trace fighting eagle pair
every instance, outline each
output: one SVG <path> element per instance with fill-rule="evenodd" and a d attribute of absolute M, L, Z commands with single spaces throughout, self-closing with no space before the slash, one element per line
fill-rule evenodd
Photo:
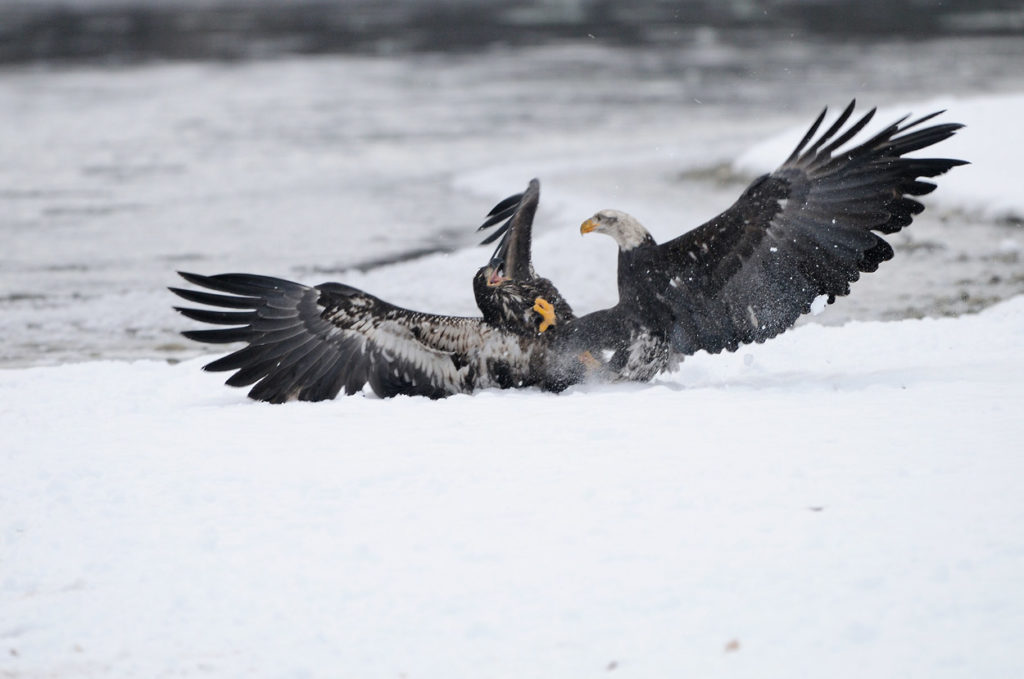
<path fill-rule="evenodd" d="M 660 245 L 634 217 L 612 209 L 601 210 L 581 224 L 581 233 L 606 233 L 617 242 L 619 301 L 615 306 L 577 317 L 550 281 L 536 275 L 531 262 L 532 223 L 539 199 L 539 184 L 534 179 L 526 191 L 498 203 L 480 228 L 498 228 L 485 242 L 499 241 L 491 259 L 473 278 L 473 292 L 483 317 L 451 317 L 405 310 L 345 284 L 327 283 L 312 287 L 276 278 L 247 274 L 201 275 L 180 273 L 187 281 L 214 292 L 171 288 L 181 298 L 217 309 L 178 308 L 187 318 L 228 328 L 184 332 L 192 340 L 214 343 L 245 343 L 244 347 L 205 366 L 209 371 L 235 371 L 226 384 L 252 387 L 248 396 L 263 401 L 321 400 L 361 391 L 367 383 L 381 398 L 404 394 L 436 398 L 486 388 L 539 387 L 556 392 L 588 379 L 647 381 L 700 349 L 713 353 L 767 340 L 792 326 L 820 295 L 833 300 L 849 293 L 851 283 L 893 256 L 893 249 L 880 234 L 897 233 L 925 208 L 915 198 L 935 190 L 930 179 L 966 162 L 953 159 L 904 157 L 952 136 L 962 125 L 952 123 L 921 126 L 938 112 L 907 123 L 904 117 L 853 148 L 838 151 L 871 121 L 874 109 L 845 128 L 855 110 L 852 101 L 833 124 L 815 139 L 827 112 L 823 110 L 790 156 L 776 171 L 754 180 L 734 205 L 707 223 Z"/>

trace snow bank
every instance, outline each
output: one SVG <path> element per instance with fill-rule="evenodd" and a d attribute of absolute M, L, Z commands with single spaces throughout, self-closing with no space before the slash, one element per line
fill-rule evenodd
<path fill-rule="evenodd" d="M 248 401 L 191 361 L 182 364 L 103 362 L 0 372 L 0 428 L 4 433 L 0 491 L 0 676 L 490 677 L 679 676 L 979 677 L 1018 676 L 1024 671 L 1024 549 L 1021 439 L 1024 435 L 1024 296 L 977 315 L 950 319 L 801 327 L 767 344 L 724 356 L 695 355 L 679 372 L 650 385 L 578 388 L 559 396 L 532 391 L 484 393 L 439 401 L 361 397 L 276 407 Z"/>
<path fill-rule="evenodd" d="M 862 140 L 869 131 L 879 129 L 910 112 L 917 116 L 943 109 L 949 111 L 939 118 L 939 122 L 955 121 L 967 125 L 955 137 L 918 154 L 960 158 L 971 162 L 970 166 L 959 168 L 940 179 L 941 188 L 927 199 L 929 203 L 981 215 L 991 219 L 1024 219 L 1024 194 L 1020 190 L 1020 176 L 1012 150 L 1024 148 L 1024 128 L 1017 122 L 1024 118 L 1024 94 L 1007 94 L 972 98 L 945 97 L 907 106 L 880 109 L 868 130 L 858 137 Z M 807 122 L 756 145 L 734 163 L 734 169 L 749 174 L 759 174 L 773 170 L 787 157 L 807 129 Z"/>

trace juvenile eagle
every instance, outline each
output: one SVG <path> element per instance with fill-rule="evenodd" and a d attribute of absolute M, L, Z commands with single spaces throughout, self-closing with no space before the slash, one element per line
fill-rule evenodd
<path fill-rule="evenodd" d="M 936 185 L 920 179 L 939 176 L 966 161 L 941 158 L 909 158 L 905 155 L 947 139 L 963 126 L 953 123 L 919 127 L 941 111 L 905 124 L 902 118 L 854 148 L 836 152 L 872 120 L 874 109 L 843 130 L 854 109 L 853 101 L 827 130 L 812 142 L 827 112 L 823 111 L 786 161 L 773 173 L 756 178 L 733 206 L 708 222 L 660 246 L 635 218 L 617 210 L 602 210 L 581 224 L 581 233 L 605 233 L 618 243 L 618 302 L 614 307 L 588 314 L 564 326 L 555 338 L 546 373 L 560 373 L 565 384 L 578 380 L 579 362 L 571 359 L 584 351 L 610 356 L 607 367 L 617 378 L 643 381 L 675 366 L 680 358 L 702 349 L 712 353 L 737 349 L 741 344 L 765 341 L 792 326 L 818 296 L 826 296 L 829 303 L 850 291 L 850 283 L 894 256 L 892 248 L 879 234 L 897 233 L 925 208 L 911 197 L 930 193 Z"/>
<path fill-rule="evenodd" d="M 435 398 L 482 389 L 530 386 L 541 382 L 546 340 L 539 335 L 551 324 L 572 318 L 571 310 L 546 279 L 537 277 L 529 260 L 532 222 L 540 186 L 534 181 L 526 192 L 502 201 L 488 216 L 492 224 L 508 219 L 498 232 L 502 239 L 486 267 L 479 269 L 473 279 L 473 291 L 484 318 L 445 316 L 406 310 L 346 284 L 331 283 L 309 286 L 282 279 L 250 274 L 223 274 L 208 276 L 179 272 L 186 281 L 215 292 L 171 287 L 171 291 L 189 301 L 216 309 L 176 307 L 179 312 L 195 321 L 231 327 L 183 332 L 186 338 L 209 343 L 246 343 L 245 347 L 203 366 L 207 371 L 236 371 L 225 383 L 234 387 L 251 386 L 250 398 L 277 403 L 292 400 L 318 401 L 360 391 L 367 383 L 378 396 L 419 395 Z M 538 297 L 543 293 L 552 303 Z"/>
<path fill-rule="evenodd" d="M 575 316 L 570 306 L 549 279 L 537 275 L 532 264 L 532 224 L 539 203 L 540 181 L 533 178 L 524 192 L 505 199 L 494 207 L 478 230 L 484 230 L 502 224 L 481 243 L 488 244 L 500 238 L 491 260 L 484 269 L 486 282 L 490 290 L 476 291 L 477 302 L 487 321 L 522 334 L 531 335 L 545 332 L 552 326 L 573 320 Z"/>

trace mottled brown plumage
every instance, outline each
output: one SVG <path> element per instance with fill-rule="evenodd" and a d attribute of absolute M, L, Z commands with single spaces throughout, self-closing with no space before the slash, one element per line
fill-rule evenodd
<path fill-rule="evenodd" d="M 186 331 L 184 336 L 206 343 L 246 343 L 244 347 L 204 366 L 209 371 L 235 371 L 226 383 L 232 386 L 251 386 L 249 397 L 270 402 L 332 399 L 340 393 L 354 394 L 368 385 L 378 396 L 419 395 L 435 398 L 487 388 L 514 388 L 542 383 L 548 337 L 537 330 L 541 318 L 532 308 L 541 294 L 553 301 L 559 321 L 573 318 L 571 309 L 548 281 L 535 275 L 530 260 L 532 222 L 540 185 L 533 181 L 528 191 L 501 202 L 489 216 L 508 220 L 497 233 L 502 240 L 491 259 L 473 278 L 473 291 L 484 318 L 443 316 L 403 309 L 346 284 L 331 283 L 309 286 L 281 279 L 249 274 L 200 275 L 180 273 L 189 283 L 223 294 L 171 287 L 172 292 L 187 300 L 217 309 L 177 307 L 178 311 L 191 319 L 228 328 Z"/>
<path fill-rule="evenodd" d="M 532 264 L 532 225 L 539 201 L 540 185 L 538 179 L 532 179 L 525 192 L 511 196 L 495 206 L 479 229 L 486 229 L 501 224 L 481 243 L 486 244 L 500 239 L 491 259 L 483 271 L 484 275 L 474 278 L 474 289 L 476 300 L 485 320 L 495 325 L 526 336 L 535 337 L 540 333 L 541 316 L 533 309 L 537 298 L 542 298 L 552 305 L 556 319 L 555 330 L 562 324 L 575 318 L 572 308 L 549 279 L 537 275 Z"/>

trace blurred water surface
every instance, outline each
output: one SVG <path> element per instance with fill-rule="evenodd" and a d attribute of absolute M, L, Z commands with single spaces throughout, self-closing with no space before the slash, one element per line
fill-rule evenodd
<path fill-rule="evenodd" d="M 328 278 L 362 281 L 380 265 L 430 252 L 448 252 L 474 244 L 473 228 L 492 204 L 539 175 L 546 191 L 537 229 L 572 229 L 595 209 L 614 205 L 666 218 L 667 237 L 699 223 L 730 203 L 744 184 L 728 172 L 728 162 L 757 139 L 795 123 L 809 122 L 823 105 L 841 106 L 853 96 L 869 105 L 926 100 L 936 96 L 1021 91 L 1024 80 L 1024 39 L 1001 36 L 852 40 L 829 36 L 793 37 L 703 28 L 670 45 L 630 46 L 594 37 L 538 45 L 494 46 L 475 51 L 291 56 L 260 60 L 16 65 L 0 70 L 0 299 L 0 367 L 108 357 L 182 356 L 194 351 L 175 335 L 184 326 L 168 309 L 173 270 L 247 270 L 317 281 Z M 890 317 L 963 311 L 1022 290 L 1010 271 L 984 300 L 973 305 L 934 280 L 917 283 L 922 300 L 893 307 L 852 308 L 851 317 Z M 416 284 L 385 287 L 381 294 L 397 302 L 445 312 L 473 313 L 469 284 Z M 981 224 L 970 240 L 1005 240 L 1004 225 Z M 934 257 L 952 258 L 950 235 Z M 981 274 L 972 270 L 949 275 L 973 281 Z"/>

